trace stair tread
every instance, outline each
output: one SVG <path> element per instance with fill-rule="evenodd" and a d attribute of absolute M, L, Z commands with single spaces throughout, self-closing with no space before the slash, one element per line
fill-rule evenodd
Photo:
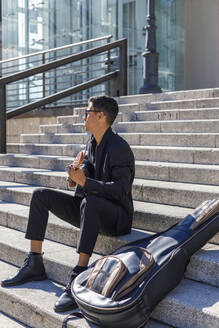
<path fill-rule="evenodd" d="M 178 120 L 161 120 L 141 121 L 127 121 L 117 122 L 118 125 L 123 124 L 143 124 L 141 123 L 150 124 L 152 123 L 157 124 L 167 124 L 171 123 L 172 124 L 190 123 L 194 124 L 192 123 L 206 122 L 204 123 L 211 122 L 219 122 L 219 119 L 214 119 L 210 118 L 212 119 L 196 119 L 192 120 L 190 119 L 184 120 L 186 119 Z M 74 125 L 77 124 L 75 125 L 85 124 L 83 123 L 74 123 Z M 55 123 L 54 126 L 56 125 Z M 59 125 L 61 124 L 56 124 Z M 48 124 L 47 126 L 49 126 Z"/>
<path fill-rule="evenodd" d="M 216 136 L 214 135 L 219 135 L 219 133 L 215 132 L 205 132 L 207 133 L 201 132 L 178 132 L 154 132 L 120 132 L 119 135 L 160 135 L 164 136 L 167 135 L 187 136 L 190 135 L 194 136 L 197 135 L 197 136 L 204 135 L 211 135 Z M 87 133 L 78 133 L 74 132 L 70 133 L 66 133 L 62 132 L 64 133 L 54 133 L 54 136 L 79 136 L 77 135 L 82 136 L 87 135 Z M 43 136 L 48 135 L 44 133 L 30 134 L 30 133 L 28 134 L 21 134 L 21 136 Z M 19 143 L 14 143 L 17 144 L 21 144 Z M 7 144 L 11 144 L 13 143 L 9 143 Z"/>
<path fill-rule="evenodd" d="M 151 102 L 152 104 L 157 103 L 155 104 L 160 103 L 178 103 L 182 102 L 197 101 L 215 100 L 218 100 L 219 102 L 219 98 L 217 97 L 207 97 L 209 98 L 204 97 L 202 98 L 194 98 L 184 99 L 174 100 L 176 99 L 172 100 L 167 100 L 157 101 L 153 101 Z"/>
<path fill-rule="evenodd" d="M 188 163 L 182 163 L 157 161 L 153 161 L 147 160 L 149 161 L 141 160 L 135 160 L 135 165 L 147 166 L 162 167 L 183 168 L 194 169 L 213 170 L 217 170 L 219 169 L 219 165 L 215 164 L 209 164 L 211 165 L 206 164 Z M 7 154 L 6 157 L 25 158 L 23 159 L 27 158 L 40 159 L 40 158 L 54 160 L 60 160 L 72 162 L 75 157 L 54 155 L 38 155 L 32 154 L 34 155 L 28 154 Z M 1 165 L 0 163 L 0 169 L 11 170 L 16 170 L 21 171 L 23 170 L 41 172 L 41 171 L 50 172 L 60 172 L 60 170 L 54 170 L 43 168 L 37 168 L 31 167 L 33 168 L 22 166 L 15 166 Z M 0 156 L 4 157 L 3 156 L 3 154 L 0 154 Z M 63 165 L 63 169 L 64 171 L 64 167 Z"/>
<path fill-rule="evenodd" d="M 67 279 L 68 273 L 72 266 L 76 265 L 77 258 L 78 256 L 74 247 L 65 245 L 61 243 L 45 239 L 43 248 L 45 253 L 44 258 L 45 265 L 50 279 L 56 280 L 60 283 L 65 284 L 65 279 Z M 7 261 L 14 264 L 18 266 L 22 265 L 24 257 L 29 248 L 29 240 L 24 238 L 24 233 L 19 231 L 14 230 L 6 227 L 0 226 L 0 242 L 1 246 L 0 257 L 2 260 Z M 200 260 L 207 266 L 208 263 L 217 265 L 216 266 L 217 271 L 219 267 L 219 245 L 215 245 L 208 243 L 192 256 L 191 263 L 194 259 L 193 267 L 197 264 L 197 260 Z M 4 245 L 17 251 L 19 255 L 12 257 L 7 257 L 10 252 L 8 252 L 3 254 Z M 54 265 L 65 266 L 66 275 L 62 276 L 59 271 L 54 273 L 52 269 Z M 91 263 L 101 257 L 96 253 L 93 253 L 90 263 Z M 219 287 L 219 277 L 217 277 L 217 284 Z M 215 271 L 213 271 L 211 275 L 215 275 Z M 190 265 L 189 263 L 188 268 L 189 270 Z"/>
<path fill-rule="evenodd" d="M 219 119 L 211 119 L 205 120 L 207 119 L 203 119 L 189 120 L 191 119 L 185 120 L 163 120 L 157 121 L 153 120 L 149 121 L 129 121 L 117 122 L 116 124 L 120 125 L 121 124 L 143 124 L 141 123 L 150 124 L 152 123 L 157 124 L 161 124 L 159 123 L 166 124 L 170 123 L 173 124 L 189 123 L 208 122 L 218 122 L 219 120 Z M 67 126 L 84 126 L 84 123 L 82 122 L 80 123 L 68 123 L 63 124 L 61 123 L 45 124 L 41 124 L 40 127 L 59 127 L 64 125 Z"/>
<path fill-rule="evenodd" d="M 6 315 L 6 314 L 0 311 L 0 327 L 9 328 L 20 328 L 24 327 L 28 328 L 27 326 L 19 322 L 15 319 Z"/>
<path fill-rule="evenodd" d="M 180 220 L 193 211 L 192 208 L 163 204 L 138 201 L 134 201 L 134 210 L 133 227 L 132 231 L 136 230 L 136 234 L 141 234 L 140 230 L 155 231 L 161 231 L 166 229 Z M 2 219 L 2 224 L 13 228 L 17 228 L 17 223 L 12 220 L 11 216 L 19 217 L 18 223 L 21 224 L 20 219 L 22 217 L 27 218 L 29 211 L 29 205 L 25 205 L 14 202 L 0 200 L 0 212 Z M 56 218 L 51 212 L 48 217 L 50 218 L 49 222 L 58 224 L 64 227 L 71 227 L 69 224 Z M 30 187 L 30 189 L 23 189 L 24 193 L 29 196 L 28 198 L 30 199 L 32 193 L 35 188 Z M 219 243 L 219 234 L 216 235 L 211 242 Z M 25 231 L 26 225 L 26 220 L 23 228 Z M 135 234 L 133 234 L 133 238 L 135 238 Z"/>
<path fill-rule="evenodd" d="M 140 99 L 145 102 L 146 102 L 159 99 L 160 100 L 173 100 L 178 96 L 182 99 L 188 99 L 186 98 L 196 97 L 195 99 L 211 97 L 216 97 L 218 89 L 219 88 L 205 88 L 203 89 L 185 90 L 175 91 L 171 91 L 163 93 L 145 94 L 138 94 L 125 96 L 121 96 L 118 98 L 116 98 L 119 103 L 122 104 L 126 104 L 125 100 L 126 101 L 130 101 L 130 103 L 135 102 L 139 102 L 139 98 Z"/>
<path fill-rule="evenodd" d="M 54 304 L 62 292 L 61 285 L 50 280 L 46 280 L 41 282 L 31 282 L 17 288 L 4 288 L 0 287 L 1 303 L 0 308 L 5 308 L 5 311 L 12 312 L 24 322 L 30 325 L 34 323 L 34 327 L 47 327 L 60 328 L 62 322 L 70 311 L 59 314 L 54 312 L 53 308 Z M 84 319 L 76 319 L 68 322 L 68 327 L 77 328 L 81 327 L 86 328 L 98 328 L 95 324 L 89 323 Z M 15 267 L 4 262 L 0 262 L 1 269 L 0 276 L 1 281 L 8 274 L 13 275 L 17 270 Z M 148 325 L 145 325 L 145 328 L 169 328 L 173 327 L 163 323 L 159 323 L 151 319 Z"/>
<path fill-rule="evenodd" d="M 130 147 L 133 149 L 156 149 L 161 150 L 159 149 L 169 150 L 174 149 L 172 150 L 195 151 L 207 151 L 218 152 L 219 150 L 219 148 L 207 147 L 192 147 L 186 148 L 188 147 L 172 146 L 160 146 L 142 145 L 131 145 Z M 85 144 L 57 144 L 41 143 L 43 144 L 37 143 L 32 144 L 30 143 L 10 143 L 7 145 L 18 146 L 24 146 L 31 147 L 29 146 L 40 147 L 44 147 L 42 146 L 51 147 L 72 147 L 77 146 L 77 148 L 82 148 L 86 146 Z M 10 153 L 8 154 L 12 154 L 14 153 Z"/>
<path fill-rule="evenodd" d="M 177 217 L 181 218 L 182 218 L 192 211 L 193 209 L 189 208 L 170 205 L 159 204 L 147 202 L 138 201 L 134 201 L 134 208 L 139 211 L 146 212 L 150 211 L 151 212 L 155 214 L 156 212 L 157 214 L 161 212 L 165 215 L 172 216 L 176 217 L 175 211 L 176 213 L 177 211 Z M 8 202 L 6 201 L 0 200 L 0 206 L 1 204 L 0 212 L 4 211 L 6 212 L 13 213 L 13 210 L 16 214 L 18 210 L 27 211 L 28 213 L 29 209 L 29 206 L 12 202 Z"/>
<path fill-rule="evenodd" d="M 215 185 L 205 185 L 194 183 L 176 182 L 168 181 L 139 179 L 135 178 L 134 181 L 132 191 L 133 199 L 137 201 L 148 202 L 152 203 L 173 205 L 193 208 L 197 206 L 202 202 L 207 199 L 219 198 L 219 186 Z M 47 172 L 43 172 L 30 175 L 26 175 L 22 173 L 18 173 L 16 174 L 21 175 L 17 180 L 25 181 L 25 183 L 22 182 L 4 181 L 4 177 L 1 178 L 0 183 L 0 191 L 2 200 L 13 201 L 24 204 L 29 205 L 32 193 L 36 188 L 43 187 L 43 179 L 45 178 L 45 188 L 62 190 L 67 193 L 73 194 L 75 190 L 67 190 L 66 180 L 63 175 L 63 171 L 59 171 L 59 175 L 51 173 L 49 177 Z M 9 179 L 14 180 L 13 174 Z M 1 175 L 5 175 L 3 171 Z"/>
<path fill-rule="evenodd" d="M 0 241 L 1 249 L 0 253 L 4 260 L 7 260 L 8 255 L 3 255 L 11 253 L 5 248 L 9 247 L 19 249 L 22 251 L 28 248 L 29 242 L 24 237 L 24 233 L 13 229 L 19 229 L 19 227 L 12 224 L 15 218 L 20 222 L 22 217 L 25 219 L 25 228 L 22 230 L 25 232 L 28 215 L 28 207 L 17 204 L 3 202 L 1 207 L 0 216 L 6 214 L 7 217 L 0 227 Z M 193 255 L 187 270 L 187 277 L 190 277 L 195 280 L 199 280 L 215 286 L 219 286 L 219 276 L 214 274 L 219 270 L 219 245 L 207 243 L 203 248 Z M 76 246 L 79 233 L 79 229 L 57 218 L 57 217 L 50 213 L 49 218 L 47 231 L 53 229 L 53 241 L 49 240 L 45 240 L 45 257 L 51 259 L 51 257 L 56 250 L 61 253 L 65 254 L 65 263 L 71 263 L 71 259 L 67 259 L 68 255 L 72 256 L 72 250 L 76 254 L 74 250 Z M 98 247 L 105 253 L 111 252 L 128 242 L 146 237 L 154 233 L 138 229 L 132 229 L 132 233 L 122 236 L 112 237 L 100 235 L 98 237 L 98 241 L 102 244 Z M 107 243 L 110 244 L 110 250 L 107 251 L 107 245 L 104 250 L 102 246 Z M 94 253 L 92 261 L 100 256 Z M 72 232 L 69 243 L 68 238 L 69 230 Z M 61 233 L 61 245 L 59 242 L 59 236 L 54 236 Z M 73 238 L 74 231 L 78 233 Z"/>
<path fill-rule="evenodd" d="M 137 160 L 136 159 L 135 164 L 145 166 L 155 166 L 164 167 L 183 168 L 202 169 L 206 170 L 210 170 L 214 169 L 217 170 L 219 169 L 219 165 L 214 164 L 210 165 L 206 164 L 199 164 L 193 163 L 195 164 L 188 163 L 184 163 L 166 162 L 157 161 L 159 162 L 149 161 Z"/>
<path fill-rule="evenodd" d="M 47 158 L 52 160 L 56 159 L 65 160 L 71 160 L 75 157 L 71 156 L 57 155 L 53 155 L 35 154 L 30 154 L 12 153 L 9 153 L 5 154 L 0 154 L 0 157 L 7 157 L 24 158 L 33 158 L 38 159 L 43 158 Z"/>
<path fill-rule="evenodd" d="M 141 185 L 146 188 L 151 187 L 166 189 L 186 190 L 190 191 L 207 192 L 214 194 L 215 192 L 215 194 L 219 193 L 219 186 L 211 185 L 205 185 L 192 183 L 178 182 L 169 181 L 151 180 L 145 179 L 135 178 L 133 184 L 137 186 Z M 2 188 L 6 187 L 7 189 L 11 189 L 15 188 L 16 189 L 19 185 L 19 190 L 23 189 L 22 188 L 30 190 L 37 187 L 37 185 L 10 181 L 2 181 L 1 179 L 0 184 L 0 188 Z M 24 168 L 24 171 L 34 172 L 35 170 L 37 173 L 44 174 L 49 174 L 53 176 L 56 175 L 63 177 L 65 177 L 66 173 L 62 171 L 55 171 L 43 169 L 36 169 Z M 70 190 L 66 191 L 71 193 L 75 190 Z M 21 169 L 20 173 L 23 168 L 17 168 L 17 170 Z M 10 168 L 11 171 L 13 171 L 13 168 Z M 6 172 L 8 168 L 5 168 Z M 7 183 L 7 186 L 4 184 Z"/>
<path fill-rule="evenodd" d="M 186 279 L 185 279 L 171 292 L 170 292 L 166 298 L 162 300 L 153 313 L 151 317 L 164 321 L 168 320 L 169 323 L 170 312 L 174 305 L 176 308 L 174 312 L 178 310 L 178 314 L 186 308 L 186 314 L 183 315 L 189 315 L 188 311 L 195 312 L 197 316 L 201 316 L 202 320 L 206 317 L 206 321 L 210 322 L 205 327 L 217 327 L 210 325 L 212 320 L 218 319 L 219 302 L 218 301 L 218 288 Z M 15 298 L 20 301 L 24 302 L 26 306 L 32 305 L 34 311 L 41 309 L 46 309 L 47 315 L 53 315 L 63 317 L 63 315 L 58 315 L 53 312 L 53 305 L 57 298 L 61 293 L 60 285 L 56 283 L 46 280 L 46 281 L 34 283 L 29 283 L 22 286 L 22 288 L 0 288 L 1 299 L 4 300 L 5 296 Z M 9 273 L 13 273 L 17 270 L 10 265 L 0 261 L 1 265 L 0 279 L 4 279 Z M 57 253 L 53 251 L 53 255 L 58 255 L 58 251 Z M 165 308 L 165 316 L 161 314 L 163 313 Z M 195 320 L 199 320 L 197 317 Z"/>
<path fill-rule="evenodd" d="M 198 107 L 196 108 L 190 108 L 168 109 L 164 109 L 158 110 L 154 109 L 146 110 L 143 109 L 139 111 L 135 111 L 136 114 L 143 113 L 158 113 L 169 112 L 171 113 L 175 111 L 183 112 L 183 111 L 187 112 L 194 111 L 219 111 L 219 107 L 201 108 L 202 107 L 198 108 Z"/>
<path fill-rule="evenodd" d="M 5 201 L 0 201 L 0 221 L 2 226 L 11 227 L 9 228 L 25 231 L 29 212 L 29 206 L 19 204 Z M 72 246 L 76 246 L 79 235 L 79 228 L 75 227 L 68 223 L 61 220 L 57 217 L 51 213 L 49 213 L 49 220 L 47 232 L 47 236 L 51 239 L 63 242 L 64 244 Z M 150 231 L 142 230 L 137 228 L 133 228 L 130 234 L 114 237 L 113 236 L 99 235 L 95 246 L 95 250 L 104 254 L 111 252 L 116 248 L 121 246 L 128 242 L 131 242 L 151 235 L 153 233 Z M 30 198 L 32 193 L 31 189 L 23 191 L 27 194 L 28 192 Z"/>
<path fill-rule="evenodd" d="M 219 181 L 219 165 L 211 164 L 213 165 L 201 164 L 175 163 L 165 162 L 142 161 L 136 160 L 135 163 L 136 168 L 135 177 L 137 179 L 141 179 L 177 182 L 186 183 L 194 183 L 206 185 L 218 185 Z M 45 183 L 45 187 L 56 187 L 53 180 L 43 181 L 43 177 L 58 177 L 61 179 L 57 185 L 57 188 L 67 189 L 66 179 L 67 175 L 65 171 L 65 166 L 68 164 L 73 162 L 73 158 L 63 157 L 65 158 L 45 157 L 34 158 L 30 157 L 24 157 L 25 163 L 18 164 L 16 163 L 6 163 L 9 165 L 0 165 L 0 179 L 4 179 L 10 181 L 25 183 L 29 182 L 31 177 L 35 177 L 33 183 L 37 185 L 42 185 Z M 35 163 L 29 163 L 27 168 L 27 160 L 32 158 Z M 50 160 L 50 162 L 42 163 L 43 160 Z M 22 165 L 26 164 L 26 168 Z M 4 175 L 6 171 L 8 175 Z"/>
<path fill-rule="evenodd" d="M 200 191 L 214 193 L 216 194 L 219 193 L 219 186 L 210 185 L 206 185 L 191 183 L 178 182 L 166 181 L 154 180 L 140 179 L 136 178 L 135 180 L 134 178 L 134 184 L 140 184 L 143 186 L 148 187 L 152 187 L 168 189 L 171 188 L 171 189 L 182 190 L 194 191 L 202 192 Z"/>

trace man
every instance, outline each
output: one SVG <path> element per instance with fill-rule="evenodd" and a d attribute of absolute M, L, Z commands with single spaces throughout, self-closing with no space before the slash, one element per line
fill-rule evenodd
<path fill-rule="evenodd" d="M 118 113 L 118 104 L 113 98 L 103 96 L 90 98 L 88 102 L 88 108 L 85 112 L 85 125 L 86 131 L 93 133 L 87 144 L 87 153 L 82 168 L 71 168 L 71 166 L 67 166 L 69 177 L 68 176 L 69 186 L 78 185 L 74 196 L 69 195 L 62 192 L 43 188 L 35 190 L 31 199 L 29 218 L 25 237 L 30 240 L 30 252 L 22 267 L 18 271 L 14 277 L 2 281 L 2 287 L 13 286 L 30 281 L 42 280 L 46 279 L 46 275 L 42 257 L 42 244 L 44 239 L 48 218 L 48 212 L 50 211 L 60 218 L 75 226 L 80 227 L 80 235 L 77 250 L 79 257 L 77 266 L 73 268 L 67 285 L 63 293 L 55 304 L 55 311 L 60 312 L 73 309 L 76 305 L 70 290 L 71 283 L 78 274 L 87 269 L 89 259 L 92 254 L 99 231 L 100 232 L 111 235 L 120 235 L 130 233 L 131 229 L 133 214 L 133 204 L 131 192 L 134 175 L 134 156 L 129 146 L 125 140 L 112 131 L 111 126 L 115 119 Z"/>

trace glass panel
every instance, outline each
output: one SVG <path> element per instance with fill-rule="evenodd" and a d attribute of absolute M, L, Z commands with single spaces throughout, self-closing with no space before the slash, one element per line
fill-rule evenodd
<path fill-rule="evenodd" d="M 157 50 L 160 54 L 159 59 L 159 85 L 163 91 L 174 90 L 184 90 L 184 0 L 156 0 L 156 14 L 157 36 Z"/>
<path fill-rule="evenodd" d="M 140 88 L 143 84 L 143 59 L 142 54 L 145 49 L 145 30 L 147 11 L 147 0 L 48 0 L 9 0 L 2 1 L 3 21 L 3 59 L 19 56 L 80 41 L 111 34 L 114 40 L 124 37 L 128 38 L 128 94 L 138 93 Z M 184 24 L 184 0 L 156 0 L 157 50 L 160 54 L 159 61 L 159 85 L 164 91 L 183 89 L 184 81 L 183 73 L 184 69 Z M 95 58 L 91 58 L 45 73 L 45 86 L 43 83 L 41 74 L 8 86 L 7 90 L 11 100 L 11 106 L 20 105 L 37 99 L 91 79 L 104 73 L 107 69 L 105 62 L 107 53 Z M 40 55 L 28 59 L 20 60 L 4 65 L 3 74 L 7 75 L 19 70 L 24 70 L 67 55 L 88 49 L 91 45 L 87 45 L 48 54 L 44 58 Z M 64 100 L 69 102 L 90 96 L 91 92 L 87 91 L 80 94 Z M 114 65 L 118 65 L 118 51 L 113 51 L 110 56 L 114 58 Z M 92 92 L 101 93 L 105 92 L 105 87 L 94 87 Z M 102 43 L 92 44 L 92 48 Z"/>

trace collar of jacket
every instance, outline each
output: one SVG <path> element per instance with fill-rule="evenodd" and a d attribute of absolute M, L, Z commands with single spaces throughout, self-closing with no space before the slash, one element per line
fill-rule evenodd
<path fill-rule="evenodd" d="M 98 179 L 100 178 L 100 169 L 103 157 L 104 157 L 104 150 L 109 140 L 113 133 L 112 129 L 113 128 L 109 127 L 104 134 L 99 145 L 96 148 L 97 143 L 93 135 L 92 136 L 91 138 L 92 148 L 94 152 L 96 147 L 95 160 L 95 178 Z"/>

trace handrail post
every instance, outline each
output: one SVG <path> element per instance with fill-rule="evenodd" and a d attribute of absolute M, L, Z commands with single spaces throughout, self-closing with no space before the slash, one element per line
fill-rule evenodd
<path fill-rule="evenodd" d="M 119 92 L 120 93 L 119 96 L 123 96 L 127 95 L 127 39 L 124 39 L 119 48 L 120 50 L 120 58 L 119 62 L 120 70 L 120 75 L 119 73 L 120 78 L 119 85 L 120 85 Z"/>
<path fill-rule="evenodd" d="M 110 63 L 111 57 L 110 59 L 111 54 L 110 50 L 108 50 L 107 55 L 107 73 L 109 73 L 111 69 L 111 61 Z M 107 81 L 107 92 L 108 96 L 111 96 L 111 86 L 110 88 L 111 84 L 110 81 Z M 108 38 L 107 41 L 107 43 L 110 43 L 110 38 Z"/>
<path fill-rule="evenodd" d="M 0 84 L 0 153 L 4 154 L 7 152 L 6 147 L 6 87 L 3 83 L 1 86 Z"/>
<path fill-rule="evenodd" d="M 42 75 L 43 79 L 43 98 L 46 97 L 46 92 L 45 77 L 45 73 L 44 71 Z M 45 57 L 45 53 L 43 53 L 42 56 L 42 64 L 45 64 L 46 58 Z"/>

